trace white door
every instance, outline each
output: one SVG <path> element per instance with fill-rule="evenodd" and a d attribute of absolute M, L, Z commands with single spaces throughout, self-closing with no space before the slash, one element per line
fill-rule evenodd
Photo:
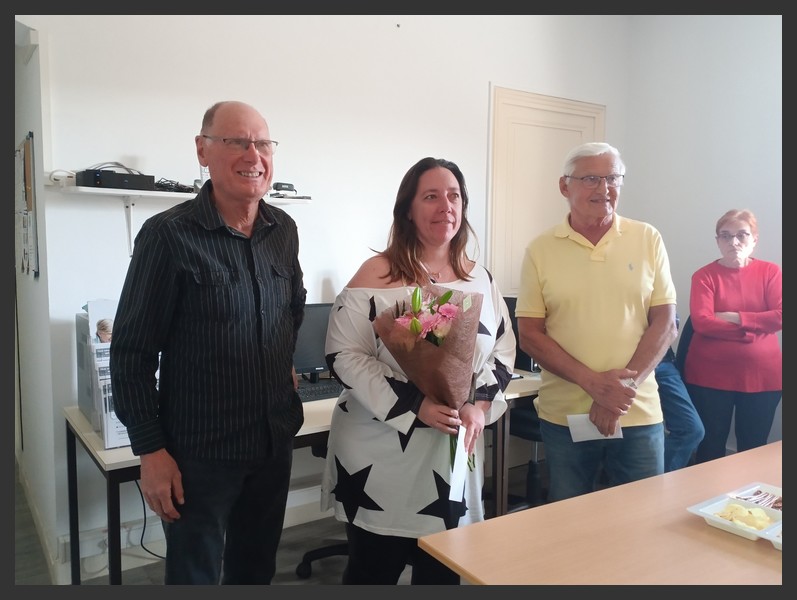
<path fill-rule="evenodd" d="M 605 106 L 493 86 L 491 98 L 492 103 L 490 193 L 488 216 L 489 237 L 487 263 L 504 296 L 517 296 L 520 284 L 520 268 L 525 248 L 534 237 L 563 219 L 568 211 L 568 204 L 557 188 L 563 160 L 570 149 L 583 142 L 604 140 Z"/>

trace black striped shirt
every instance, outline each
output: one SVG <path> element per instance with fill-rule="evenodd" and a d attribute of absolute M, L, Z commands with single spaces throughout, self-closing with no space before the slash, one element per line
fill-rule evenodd
<path fill-rule="evenodd" d="M 296 335 L 302 320 L 306 295 L 298 254 L 299 244 L 296 223 L 285 211 L 260 201 L 258 218 L 250 238 L 227 226 L 210 198 L 212 182 L 208 182 L 196 197 L 147 219 L 135 239 L 135 247 L 116 312 L 110 359 L 113 401 L 117 416 L 127 427 L 133 453 L 139 455 L 165 448 L 175 456 L 217 461 L 237 461 L 257 459 L 271 455 L 275 446 L 282 446 L 298 431 L 303 419 L 301 403 L 294 393 L 291 372 Z"/>

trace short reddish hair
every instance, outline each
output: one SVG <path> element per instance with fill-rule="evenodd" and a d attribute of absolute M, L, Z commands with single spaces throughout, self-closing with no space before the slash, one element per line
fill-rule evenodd
<path fill-rule="evenodd" d="M 720 231 L 725 224 L 731 221 L 743 221 L 749 225 L 751 233 L 754 237 L 758 236 L 757 220 L 754 214 L 749 209 L 731 209 L 721 216 L 716 225 L 716 234 L 719 234 Z"/>

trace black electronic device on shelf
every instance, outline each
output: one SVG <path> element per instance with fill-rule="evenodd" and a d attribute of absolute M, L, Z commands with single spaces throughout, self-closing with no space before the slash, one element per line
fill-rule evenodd
<path fill-rule="evenodd" d="M 91 169 L 76 172 L 76 186 L 105 188 L 128 189 L 154 191 L 155 187 L 154 176 L 127 172 L 117 172 L 112 170 Z"/>

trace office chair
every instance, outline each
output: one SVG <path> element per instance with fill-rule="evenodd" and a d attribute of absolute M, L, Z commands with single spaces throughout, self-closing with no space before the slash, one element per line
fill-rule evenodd
<path fill-rule="evenodd" d="M 301 561 L 297 566 L 295 571 L 297 576 L 302 579 L 306 579 L 310 577 L 312 573 L 312 561 L 333 556 L 348 556 L 348 543 L 345 541 L 321 547 L 311 550 L 305 553 Z"/>
<path fill-rule="evenodd" d="M 688 350 L 694 331 L 690 314 L 685 322 L 681 332 L 676 351 L 675 365 L 682 378 L 684 378 L 685 372 L 685 361 Z"/>
<path fill-rule="evenodd" d="M 512 408 L 510 418 L 510 434 L 532 442 L 532 456 L 528 463 L 526 479 L 526 493 L 525 502 L 530 507 L 539 505 L 545 502 L 546 496 L 541 479 L 540 471 L 541 467 L 539 456 L 542 440 L 540 430 L 540 422 L 535 406 L 531 404 Z"/>
<path fill-rule="evenodd" d="M 334 556 L 348 556 L 348 544 L 346 540 L 339 542 L 313 549 L 304 554 L 301 561 L 297 566 L 295 572 L 297 576 L 302 579 L 306 579 L 310 577 L 312 573 L 312 561 Z M 327 452 L 326 442 L 322 445 L 315 445 L 311 447 L 311 452 L 314 456 L 325 459 Z"/>
<path fill-rule="evenodd" d="M 540 474 L 539 453 L 542 442 L 539 419 L 536 409 L 532 403 L 528 406 L 512 407 L 510 417 L 510 434 L 532 442 L 532 456 L 528 464 L 526 483 L 526 502 L 530 507 L 542 504 L 545 500 Z M 539 368 L 534 360 L 520 348 L 518 327 L 515 312 L 517 299 L 506 295 L 504 299 L 510 312 L 511 323 L 516 339 L 516 358 L 514 368 L 538 372 Z"/>

